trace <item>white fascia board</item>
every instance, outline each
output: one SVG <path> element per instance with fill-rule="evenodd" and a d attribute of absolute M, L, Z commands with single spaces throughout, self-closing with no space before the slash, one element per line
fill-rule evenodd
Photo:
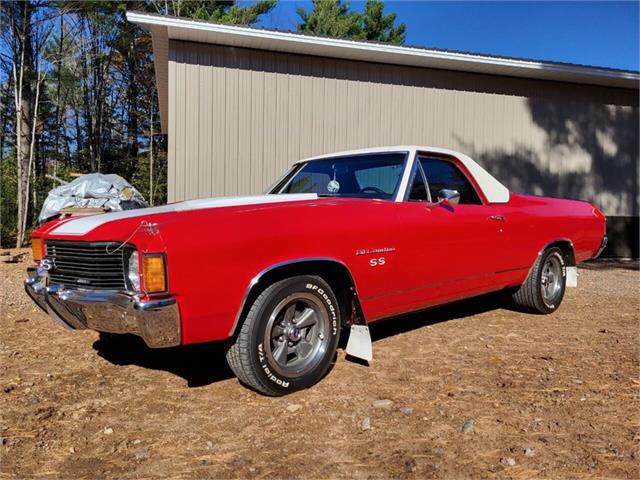
<path fill-rule="evenodd" d="M 640 75 L 636 72 L 621 71 L 574 65 L 485 56 L 477 54 L 450 52 L 385 44 L 380 44 L 341 39 L 317 37 L 287 32 L 271 31 L 239 26 L 231 26 L 178 18 L 127 12 L 127 20 L 149 29 L 160 26 L 167 29 L 168 39 L 226 45 L 240 47 L 374 62 L 479 73 L 589 84 L 637 89 L 640 85 Z"/>

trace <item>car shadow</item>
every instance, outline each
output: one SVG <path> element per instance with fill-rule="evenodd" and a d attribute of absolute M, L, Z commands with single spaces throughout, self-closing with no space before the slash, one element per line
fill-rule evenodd
<path fill-rule="evenodd" d="M 588 270 L 631 270 L 636 271 L 640 270 L 640 262 L 636 259 L 599 259 L 591 260 L 580 264 L 579 267 Z"/>
<path fill-rule="evenodd" d="M 428 326 L 452 320 L 468 317 L 499 308 L 515 309 L 508 300 L 508 295 L 504 292 L 496 292 L 449 304 L 395 317 L 370 324 L 370 333 L 373 342 Z"/>
<path fill-rule="evenodd" d="M 186 380 L 188 387 L 200 387 L 235 377 L 226 362 L 223 342 L 215 342 L 161 349 L 150 349 L 142 339 L 134 335 L 118 335 L 101 333 L 99 339 L 92 345 L 98 355 L 114 365 L 136 365 L 144 368 L 169 372 Z M 471 316 L 498 308 L 510 308 L 503 292 L 481 296 L 451 304 L 396 317 L 370 324 L 370 331 L 373 342 L 399 334 L 409 332 L 426 326 Z M 347 334 L 341 340 L 340 348 L 345 348 Z M 347 357 L 356 363 L 365 363 L 351 357 Z"/>
<path fill-rule="evenodd" d="M 101 333 L 99 338 L 92 346 L 100 357 L 115 365 L 136 365 L 147 369 L 167 371 L 186 380 L 189 387 L 200 387 L 235 377 L 226 362 L 224 346 L 222 342 L 213 342 L 169 348 L 156 349 L 148 348 L 142 339 L 134 335 L 125 335 L 105 334 Z"/>

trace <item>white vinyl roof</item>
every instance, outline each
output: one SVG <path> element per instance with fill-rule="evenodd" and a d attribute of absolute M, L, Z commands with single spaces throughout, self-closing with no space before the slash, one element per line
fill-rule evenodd
<path fill-rule="evenodd" d="M 359 149 L 345 151 L 320 155 L 301 160 L 295 163 L 300 163 L 344 156 L 367 154 L 401 152 L 408 152 L 412 158 L 415 153 L 432 153 L 445 155 L 453 157 L 460 161 L 474 178 L 489 203 L 507 203 L 510 198 L 510 192 L 506 187 L 475 161 L 466 155 L 454 150 L 435 147 L 412 145 L 400 145 L 398 146 L 388 146 Z M 410 164 L 407 170 L 411 170 L 412 166 Z"/>
<path fill-rule="evenodd" d="M 227 25 L 181 18 L 134 12 L 127 12 L 127 19 L 152 32 L 159 97 L 164 130 L 166 118 L 168 40 L 177 40 L 327 57 L 477 73 L 635 89 L 640 87 L 640 72 L 552 62 L 503 57 L 469 53 L 313 36 L 296 33 Z"/>

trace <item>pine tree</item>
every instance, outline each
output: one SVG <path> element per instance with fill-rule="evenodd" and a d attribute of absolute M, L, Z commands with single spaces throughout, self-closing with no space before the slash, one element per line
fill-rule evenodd
<path fill-rule="evenodd" d="M 354 38 L 361 34 L 362 30 L 361 25 L 361 16 L 359 13 L 350 11 L 350 4 L 348 1 L 336 0 L 313 0 L 313 7 L 310 13 L 301 7 L 296 11 L 301 18 L 301 22 L 297 24 L 298 31 L 316 35 L 343 38 Z"/>
<path fill-rule="evenodd" d="M 298 8 L 298 14 L 302 20 L 297 26 L 298 31 L 323 36 L 342 38 L 376 41 L 399 44 L 404 43 L 406 26 L 403 22 L 395 27 L 396 13 L 384 15 L 384 2 L 380 0 L 368 0 L 363 13 L 356 12 L 351 10 L 349 1 L 337 0 L 313 0 L 313 7 L 310 12 L 302 8 Z"/>
<path fill-rule="evenodd" d="M 361 35 L 357 38 L 388 43 L 403 44 L 405 40 L 406 25 L 404 23 L 394 26 L 396 19 L 396 13 L 391 13 L 385 16 L 384 11 L 384 2 L 381 0 L 368 0 L 366 4 L 362 22 L 363 28 Z"/>
<path fill-rule="evenodd" d="M 276 5 L 276 0 L 260 0 L 251 5 L 244 7 L 237 6 L 237 1 L 229 0 L 148 0 L 146 9 L 165 15 L 185 17 L 219 23 L 249 25 L 256 22 L 260 16 L 270 11 Z"/>

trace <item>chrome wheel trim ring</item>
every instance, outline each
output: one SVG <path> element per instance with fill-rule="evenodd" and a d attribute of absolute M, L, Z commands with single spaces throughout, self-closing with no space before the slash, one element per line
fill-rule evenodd
<path fill-rule="evenodd" d="M 263 344 L 270 368 L 282 376 L 289 378 L 299 377 L 309 372 L 319 364 L 326 352 L 330 335 L 330 323 L 328 310 L 322 301 L 312 294 L 301 292 L 296 292 L 286 297 L 275 306 L 270 315 L 265 330 Z M 290 313 L 293 306 L 293 317 Z M 285 354 L 283 348 L 287 349 Z"/>
<path fill-rule="evenodd" d="M 561 293 L 564 278 L 563 273 L 563 266 L 560 258 L 556 255 L 552 255 L 548 257 L 543 265 L 541 275 L 541 291 L 543 300 L 547 306 L 554 307 Z"/>

